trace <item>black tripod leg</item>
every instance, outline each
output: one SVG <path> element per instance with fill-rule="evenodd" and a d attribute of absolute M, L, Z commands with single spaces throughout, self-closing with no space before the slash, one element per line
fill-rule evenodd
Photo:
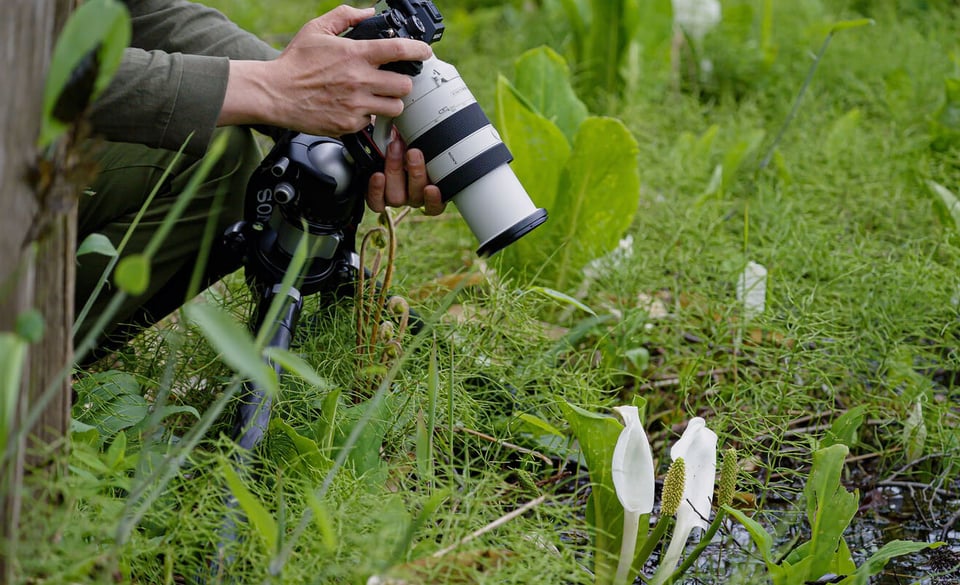
<path fill-rule="evenodd" d="M 262 440 L 268 429 L 273 399 L 267 391 L 251 381 L 246 381 L 236 413 L 233 435 L 235 441 L 242 448 L 237 463 L 238 471 L 243 473 L 250 462 L 248 455 Z M 276 321 L 267 346 L 288 349 L 292 342 L 302 307 L 302 297 L 298 289 L 290 288 Z M 237 540 L 237 499 L 229 492 L 226 497 L 227 514 L 221 532 L 217 558 L 211 562 L 209 579 L 201 578 L 198 583 L 218 580 L 222 577 L 219 573 L 233 565 L 235 560 L 232 556 L 226 556 L 226 544 Z M 281 293 L 281 285 L 277 284 L 265 290 L 256 309 L 255 331 L 259 331 L 276 296 Z M 274 362 L 273 366 L 279 377 L 282 367 Z"/>
<path fill-rule="evenodd" d="M 251 381 L 246 381 L 238 406 L 233 435 L 239 446 L 246 450 L 251 450 L 261 441 L 268 427 L 272 403 L 272 399 L 266 391 Z M 267 346 L 288 349 L 291 345 L 302 307 L 302 297 L 297 289 L 290 287 L 277 321 L 271 325 L 275 327 Z M 257 308 L 255 331 L 259 331 L 274 299 L 281 291 L 281 285 L 277 284 L 265 290 Z M 279 377 L 283 369 L 279 364 L 272 364 Z"/>

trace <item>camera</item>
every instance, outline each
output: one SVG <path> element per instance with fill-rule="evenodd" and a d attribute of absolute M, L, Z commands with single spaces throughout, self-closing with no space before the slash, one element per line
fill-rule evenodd
<path fill-rule="evenodd" d="M 307 237 L 311 263 L 302 286 L 306 293 L 349 282 L 360 267 L 356 251 L 356 231 L 364 211 L 364 195 L 370 175 L 383 169 L 386 150 L 394 128 L 408 146 L 423 151 L 430 181 L 438 187 L 445 201 L 452 201 L 480 244 L 476 254 L 489 257 L 547 221 L 547 211 L 535 206 L 510 167 L 512 156 L 455 67 L 433 56 L 425 62 L 397 62 L 384 67 L 413 77 L 413 89 L 404 99 L 404 112 L 396 118 L 380 118 L 362 131 L 336 138 L 288 132 L 279 139 L 248 182 L 244 221 L 226 235 L 234 247 L 244 246 L 249 275 L 262 282 L 279 282 L 301 238 Z M 443 16 L 430 0 L 387 0 L 378 4 L 377 13 L 343 34 L 353 39 L 410 38 L 430 43 L 440 40 L 444 32 Z"/>

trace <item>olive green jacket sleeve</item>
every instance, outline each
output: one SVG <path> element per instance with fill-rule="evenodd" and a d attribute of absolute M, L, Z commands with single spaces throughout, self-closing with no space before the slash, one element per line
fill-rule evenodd
<path fill-rule="evenodd" d="M 224 98 L 229 73 L 229 59 L 266 60 L 275 58 L 279 52 L 248 32 L 244 31 L 215 10 L 183 0 L 126 0 L 132 23 L 131 45 L 125 52 L 119 69 L 108 87 L 93 106 L 92 119 L 95 132 L 113 141 L 134 142 L 149 146 L 176 150 L 193 134 L 185 150 L 191 154 L 202 155 L 209 144 Z"/>

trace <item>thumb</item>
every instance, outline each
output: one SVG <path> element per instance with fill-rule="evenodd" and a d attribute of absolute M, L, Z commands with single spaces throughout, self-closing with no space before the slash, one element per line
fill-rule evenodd
<path fill-rule="evenodd" d="M 316 29 L 327 34 L 338 35 L 342 33 L 351 27 L 366 19 L 375 15 L 375 8 L 358 9 L 347 5 L 342 5 L 330 11 L 311 21 L 311 25 Z"/>

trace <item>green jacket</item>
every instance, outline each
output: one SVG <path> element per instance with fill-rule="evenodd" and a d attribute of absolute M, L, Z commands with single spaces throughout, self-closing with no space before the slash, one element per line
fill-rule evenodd
<path fill-rule="evenodd" d="M 204 153 L 212 136 L 223 103 L 229 72 L 229 59 L 266 60 L 275 58 L 279 52 L 253 35 L 241 29 L 217 11 L 185 0 L 126 0 L 132 23 L 131 45 L 125 52 L 119 69 L 110 85 L 93 106 L 92 119 L 94 131 L 112 141 L 141 143 L 148 146 L 177 150 L 192 132 L 193 134 L 185 151 L 198 156 Z"/>

